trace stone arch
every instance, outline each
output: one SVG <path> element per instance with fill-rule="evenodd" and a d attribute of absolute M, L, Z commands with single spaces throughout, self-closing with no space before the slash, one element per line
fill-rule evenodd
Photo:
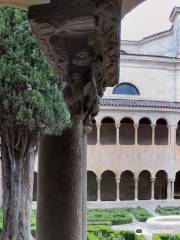
<path fill-rule="evenodd" d="M 155 186 L 155 195 L 154 193 L 155 199 L 166 199 L 167 197 L 167 179 L 168 175 L 166 171 L 164 170 L 160 170 L 156 173 Z"/>
<path fill-rule="evenodd" d="M 176 199 L 180 199 L 180 172 L 179 170 L 176 174 L 174 186 L 174 198 Z"/>
<path fill-rule="evenodd" d="M 116 199 L 116 177 L 115 173 L 109 170 L 105 171 L 101 176 L 102 180 L 101 178 L 101 185 L 100 189 L 101 193 L 101 200 L 104 201 L 115 201 Z"/>
<path fill-rule="evenodd" d="M 95 119 L 93 119 L 92 124 L 92 129 L 90 133 L 88 134 L 87 139 L 87 144 L 90 145 L 96 145 L 97 141 L 97 132 L 96 123 Z"/>
<path fill-rule="evenodd" d="M 34 176 L 33 189 L 33 201 L 37 201 L 37 172 L 34 171 Z"/>
<path fill-rule="evenodd" d="M 147 118 L 142 118 L 141 120 L 140 118 L 138 129 L 138 144 L 143 145 L 151 145 L 152 143 L 152 132 L 151 121 Z"/>
<path fill-rule="evenodd" d="M 167 121 L 165 119 L 161 118 L 156 121 L 155 134 L 155 144 L 158 145 L 167 145 L 168 143 L 168 128 Z"/>
<path fill-rule="evenodd" d="M 132 172 L 128 170 L 124 171 L 121 175 L 120 180 L 120 200 L 134 200 L 135 194 L 135 185 L 134 176 L 133 172 Z"/>
<path fill-rule="evenodd" d="M 111 145 L 116 144 L 116 130 L 115 123 L 114 119 L 110 117 L 107 117 L 103 119 L 101 123 L 100 134 L 100 140 L 101 144 L 106 145 Z"/>
<path fill-rule="evenodd" d="M 176 132 L 176 143 L 179 147 L 180 145 L 180 122 L 179 120 Z"/>
<path fill-rule="evenodd" d="M 96 174 L 92 171 L 87 171 L 87 201 L 97 201 L 97 181 L 96 177 L 97 178 Z"/>
<path fill-rule="evenodd" d="M 150 200 L 151 198 L 151 173 L 147 170 L 142 171 L 139 175 L 138 188 L 138 199 L 141 200 Z"/>
<path fill-rule="evenodd" d="M 130 118 L 123 118 L 120 123 L 119 134 L 119 141 L 121 145 L 133 145 L 135 142 L 135 136 L 134 121 Z"/>

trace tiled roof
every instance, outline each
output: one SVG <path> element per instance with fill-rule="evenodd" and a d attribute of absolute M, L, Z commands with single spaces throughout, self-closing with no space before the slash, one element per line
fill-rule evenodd
<path fill-rule="evenodd" d="M 141 100 L 136 100 L 118 99 L 107 99 L 104 98 L 100 99 L 100 106 L 106 106 L 123 107 L 131 107 L 154 108 L 176 109 L 180 109 L 180 102 L 175 102 L 159 101 Z"/>
<path fill-rule="evenodd" d="M 180 59 L 180 58 L 168 56 L 159 55 L 153 54 L 147 54 L 133 53 L 128 53 L 123 50 L 122 49 L 120 53 L 121 55 L 134 56 L 138 56 L 153 57 L 159 58 L 174 59 Z"/>

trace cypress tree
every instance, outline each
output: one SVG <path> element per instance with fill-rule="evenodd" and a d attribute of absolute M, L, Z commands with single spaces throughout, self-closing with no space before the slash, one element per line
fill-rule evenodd
<path fill-rule="evenodd" d="M 34 162 L 39 137 L 43 134 L 59 134 L 69 123 L 69 117 L 65 105 L 62 100 L 60 81 L 54 75 L 46 60 L 37 46 L 29 25 L 27 19 L 25 12 L 9 8 L 1 8 L 0 11 L 0 114 L 0 124 L 2 164 L 3 198 L 3 214 L 4 226 L 1 238 L 3 240 L 27 240 L 31 239 L 30 226 L 30 222 L 32 198 Z"/>

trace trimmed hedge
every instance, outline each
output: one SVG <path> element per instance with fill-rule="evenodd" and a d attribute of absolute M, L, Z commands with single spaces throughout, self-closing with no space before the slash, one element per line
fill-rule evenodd
<path fill-rule="evenodd" d="M 172 235 L 174 234 L 154 234 L 152 240 L 180 240 L 180 234 Z"/>
<path fill-rule="evenodd" d="M 152 217 L 154 216 L 150 213 L 144 208 L 137 207 L 139 208 L 135 208 L 131 210 L 137 220 L 141 222 L 146 222 L 147 219 L 151 217 Z"/>
<path fill-rule="evenodd" d="M 156 212 L 160 214 L 161 215 L 180 215 L 180 207 L 163 207 L 159 206 L 156 208 Z"/>
<path fill-rule="evenodd" d="M 88 235 L 88 240 L 145 240 L 144 236 L 142 235 L 136 235 L 135 232 L 131 231 L 130 231 L 112 230 L 111 227 L 107 226 L 97 225 L 92 225 L 88 226 L 88 232 L 87 237 Z"/>
<path fill-rule="evenodd" d="M 88 210 L 88 214 L 87 218 L 88 224 L 96 224 L 113 225 L 118 225 L 132 223 L 132 218 L 130 214 L 124 209 L 119 209 L 113 208 L 115 209 L 96 209 Z"/>

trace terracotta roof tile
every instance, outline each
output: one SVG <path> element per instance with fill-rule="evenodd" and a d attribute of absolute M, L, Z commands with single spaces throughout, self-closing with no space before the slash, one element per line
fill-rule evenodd
<path fill-rule="evenodd" d="M 141 100 L 136 100 L 118 99 L 106 99 L 102 98 L 101 100 L 100 98 L 100 106 L 107 106 L 124 107 L 142 107 L 147 108 L 145 107 L 152 108 L 157 108 L 180 109 L 180 102 L 175 102 L 159 101 Z"/>

